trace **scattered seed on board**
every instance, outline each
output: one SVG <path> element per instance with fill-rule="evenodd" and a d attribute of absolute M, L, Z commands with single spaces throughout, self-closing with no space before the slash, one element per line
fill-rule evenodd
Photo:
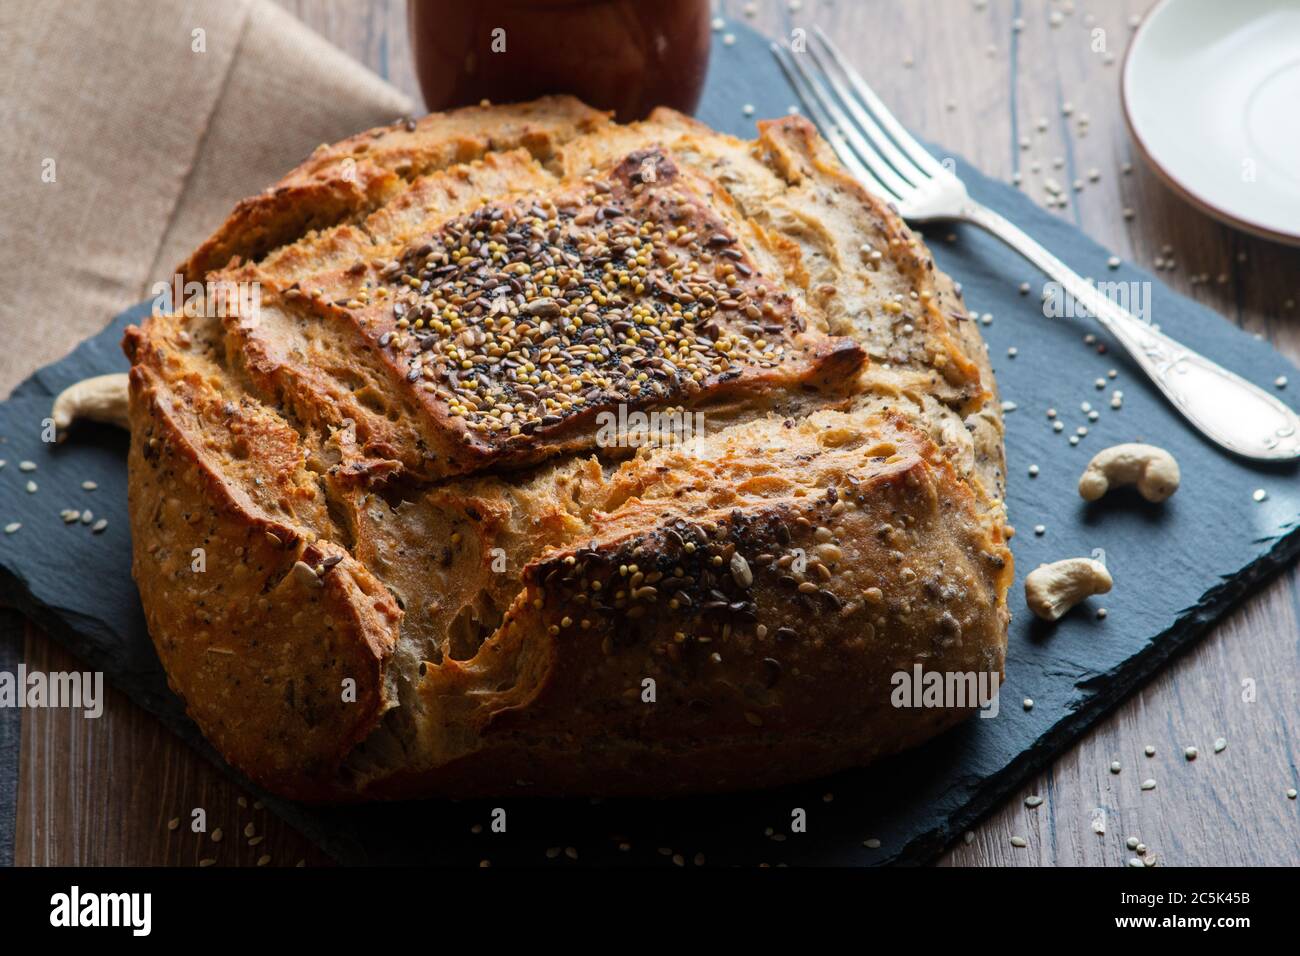
<path fill-rule="evenodd" d="M 29 460 L 24 460 L 19 462 L 19 470 L 23 472 L 33 472 L 37 469 L 37 465 L 33 462 Z"/>
<path fill-rule="evenodd" d="M 1008 358 L 1015 358 L 1018 354 L 1018 349 L 1013 346 L 1008 348 L 1007 352 Z"/>
<path fill-rule="evenodd" d="M 1105 607 L 1101 607 L 1096 610 L 1096 618 L 1100 620 L 1105 619 L 1108 615 L 1108 611 Z"/>
<path fill-rule="evenodd" d="M 1036 464 L 1031 464 L 1028 468 L 1028 473 L 1030 477 L 1037 477 L 1040 472 L 1040 467 Z"/>
<path fill-rule="evenodd" d="M 1025 698 L 1022 705 L 1025 711 L 1031 711 L 1034 706 L 1034 702 L 1032 698 Z"/>
<path fill-rule="evenodd" d="M 90 480 L 86 480 L 81 483 L 82 489 L 86 491 L 93 491 L 97 490 L 98 486 L 97 482 Z"/>
<path fill-rule="evenodd" d="M 1276 388 L 1281 389 L 1285 388 L 1288 384 L 1288 380 L 1286 376 L 1278 376 L 1274 382 Z"/>
<path fill-rule="evenodd" d="M 1214 745 L 1214 752 L 1219 753 L 1226 749 L 1227 743 L 1225 738 L 1220 737 L 1215 740 Z"/>
<path fill-rule="evenodd" d="M 1263 489 L 1258 489 L 1253 492 L 1252 498 L 1256 502 L 1262 502 L 1267 499 L 1267 492 Z"/>
<path fill-rule="evenodd" d="M 1128 866 L 1134 868 L 1141 868 L 1143 865 L 1142 861 L 1136 857 L 1131 857 L 1128 862 Z"/>
<path fill-rule="evenodd" d="M 269 854 L 265 854 L 260 856 L 256 864 L 259 868 L 267 865 L 271 862 L 271 858 Z"/>
<path fill-rule="evenodd" d="M 198 861 L 198 867 L 209 867 L 215 864 L 216 860 L 213 858 L 203 858 Z"/>
<path fill-rule="evenodd" d="M 1296 800 L 1298 792 L 1296 788 L 1289 788 L 1286 792 L 1287 798 L 1291 800 Z"/>
<path fill-rule="evenodd" d="M 1045 534 L 1046 530 L 1045 525 L 1039 524 L 1033 528 L 1035 536 L 1041 536 Z"/>
<path fill-rule="evenodd" d="M 1065 426 L 1063 422 L 1058 420 L 1053 422 L 1053 430 L 1058 433 L 1063 431 Z"/>
<path fill-rule="evenodd" d="M 1156 781 L 1150 778 L 1143 781 L 1140 786 L 1141 790 L 1145 791 L 1154 790 L 1156 787 Z"/>
<path fill-rule="evenodd" d="M 1030 284 L 1027 282 L 1022 282 L 1019 286 L 1019 294 L 1023 295 L 1027 295 L 1030 290 Z"/>
<path fill-rule="evenodd" d="M 86 509 L 80 513 L 80 519 L 81 523 L 89 525 L 94 519 L 93 511 Z"/>
<path fill-rule="evenodd" d="M 215 828 L 210 835 L 210 839 L 215 843 L 220 843 L 224 835 L 222 828 Z"/>
<path fill-rule="evenodd" d="M 25 486 L 27 493 L 32 494 L 36 493 L 38 490 L 38 486 L 35 481 L 29 480 Z"/>
<path fill-rule="evenodd" d="M 1043 798 L 1038 795 L 1031 795 L 1025 799 L 1024 803 L 1027 808 L 1033 809 L 1039 807 L 1043 802 Z"/>
<path fill-rule="evenodd" d="M 1143 863 L 1144 867 L 1154 867 L 1156 864 L 1156 857 L 1153 853 L 1144 858 Z"/>
<path fill-rule="evenodd" d="M 1141 856 L 1147 854 L 1148 847 L 1143 843 L 1139 842 L 1134 849 L 1137 854 Z"/>
<path fill-rule="evenodd" d="M 1118 761 L 1113 761 L 1110 765 L 1110 772 L 1113 774 L 1119 774 L 1122 769 L 1122 764 Z"/>
<path fill-rule="evenodd" d="M 1012 836 L 1009 841 L 1013 847 L 1023 848 L 1027 846 L 1027 842 L 1025 838 L 1018 836 Z"/>
<path fill-rule="evenodd" d="M 1139 845 L 1139 840 L 1135 837 L 1129 837 L 1126 841 L 1126 845 L 1128 849 L 1132 850 L 1136 850 Z"/>
<path fill-rule="evenodd" d="M 1186 760 L 1191 761 L 1196 759 L 1198 755 L 1197 747 L 1190 746 L 1185 748 L 1184 755 Z"/>
<path fill-rule="evenodd" d="M 93 533 L 97 534 L 101 533 L 106 529 L 108 524 L 107 519 L 102 518 L 95 522 L 91 529 Z"/>
<path fill-rule="evenodd" d="M 170 831 L 174 831 L 179 828 L 180 822 L 179 816 L 168 821 L 167 828 Z"/>
<path fill-rule="evenodd" d="M 4 532 L 8 535 L 12 535 L 22 528 L 21 522 L 10 522 L 4 526 Z"/>
<path fill-rule="evenodd" d="M 1144 752 L 1147 757 L 1152 757 L 1156 754 L 1156 749 L 1153 745 L 1148 745 L 1144 748 Z"/>
<path fill-rule="evenodd" d="M 963 836 L 963 842 L 965 845 L 969 845 L 973 843 L 975 838 L 975 835 L 973 831 L 966 831 Z"/>
<path fill-rule="evenodd" d="M 878 849 L 881 845 L 881 841 L 876 838 L 869 838 L 863 842 L 864 847 L 871 849 Z"/>

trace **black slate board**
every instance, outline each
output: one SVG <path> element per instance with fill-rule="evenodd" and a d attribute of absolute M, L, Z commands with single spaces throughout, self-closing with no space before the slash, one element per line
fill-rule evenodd
<path fill-rule="evenodd" d="M 1001 711 L 995 719 L 975 719 L 919 749 L 872 768 L 777 791 L 668 801 L 524 800 L 416 803 L 340 809 L 309 808 L 268 798 L 269 805 L 342 862 L 544 863 L 548 847 L 575 847 L 584 864 L 668 864 L 662 846 L 691 859 L 702 851 L 710 863 L 872 864 L 923 861 L 1002 799 L 1200 632 L 1258 579 L 1300 552 L 1300 484 L 1293 466 L 1260 467 L 1227 457 L 1189 429 L 1114 345 L 1104 356 L 1082 342 L 1091 320 L 1044 318 L 1037 297 L 1017 293 L 1021 280 L 1038 289 L 1042 278 L 1014 254 L 976 230 L 956 228 L 956 240 L 931 242 L 940 265 L 962 283 L 970 309 L 997 317 L 985 328 L 1003 397 L 1019 406 L 1007 415 L 1010 513 L 1021 532 L 1013 541 L 1018 570 Z M 144 306 L 129 311 L 65 359 L 39 371 L 0 406 L 0 525 L 21 519 L 22 530 L 0 537 L 0 602 L 20 606 L 79 657 L 217 761 L 171 695 L 144 628 L 129 568 L 123 436 L 105 428 L 87 428 L 62 447 L 43 445 L 39 434 L 53 395 L 75 379 L 127 367 L 117 345 L 123 325 L 147 313 Z M 1130 266 L 1109 272 L 1107 251 L 1004 184 L 986 178 L 958 158 L 957 169 L 975 197 L 1010 218 L 1084 275 L 1149 283 L 1151 316 L 1169 332 L 1257 383 L 1300 374 L 1272 348 Z M 781 115 L 795 100 L 757 35 L 735 24 L 736 45 L 717 45 L 701 119 L 717 128 L 747 137 L 753 129 L 741 106 L 752 103 L 757 116 Z M 1099 506 L 1084 506 L 1074 486 L 1088 457 L 1106 445 L 1136 439 L 1156 440 L 1183 464 L 1184 488 L 1162 508 L 1122 494 Z M 1091 552 L 1104 547 L 1117 587 L 1105 600 L 1107 619 L 1077 611 L 1051 630 L 1037 625 L 1022 606 L 1022 575 L 1042 561 Z M 110 523 L 100 536 L 81 525 L 65 527 L 57 514 L 64 507 L 91 508 Z M 0 762 L 0 844 L 5 839 L 16 761 Z M 491 835 L 487 816 L 497 804 L 508 810 L 508 834 Z M 807 833 L 789 834 L 793 808 L 808 811 Z M 1057 434 L 1043 412 L 1056 407 L 1069 428 Z M 1092 384 L 1112 367 L 1120 373 L 1101 393 Z M 1079 406 L 1087 400 L 1100 410 L 1100 420 L 1088 423 Z M 1074 448 L 1066 437 L 1085 423 L 1090 433 Z M 1122 410 L 1109 408 L 1111 388 L 1125 392 Z M 16 470 L 21 458 L 39 464 L 31 476 Z M 36 495 L 23 491 L 29 477 L 40 484 Z M 86 478 L 100 483 L 93 493 L 80 489 Z M 1018 702 L 1027 695 L 1037 702 L 1029 713 Z M 862 846 L 868 836 L 882 840 L 877 850 Z M 1037 479 L 1026 476 L 1031 462 L 1042 468 Z"/>

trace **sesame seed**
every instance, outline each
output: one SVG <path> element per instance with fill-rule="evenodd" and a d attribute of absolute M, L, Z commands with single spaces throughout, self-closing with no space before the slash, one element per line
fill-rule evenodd
<path fill-rule="evenodd" d="M 1150 778 L 1143 781 L 1140 786 L 1141 790 L 1146 791 L 1154 790 L 1156 787 L 1156 781 Z"/>
<path fill-rule="evenodd" d="M 1043 797 L 1036 795 L 1032 795 L 1025 799 L 1024 803 L 1027 808 L 1033 809 L 1039 807 L 1043 802 Z"/>
<path fill-rule="evenodd" d="M 1147 757 L 1153 757 L 1156 752 L 1156 748 L 1152 745 L 1148 745 L 1144 748 L 1144 752 Z"/>
<path fill-rule="evenodd" d="M 1037 536 L 1041 536 L 1045 534 L 1046 530 L 1045 525 L 1039 524 L 1034 526 L 1034 534 Z"/>
<path fill-rule="evenodd" d="M 33 472 L 37 470 L 37 465 L 33 462 L 29 460 L 22 460 L 18 466 L 20 471 L 25 472 Z"/>
<path fill-rule="evenodd" d="M 1026 839 L 1020 836 L 1012 836 L 1009 841 L 1013 847 L 1022 848 L 1026 847 L 1027 843 Z"/>
<path fill-rule="evenodd" d="M 1031 464 L 1028 468 L 1028 473 L 1030 477 L 1037 477 L 1040 472 L 1039 466 L 1036 464 Z"/>
<path fill-rule="evenodd" d="M 1198 752 L 1197 748 L 1193 746 L 1190 746 L 1184 749 L 1184 755 L 1186 760 L 1191 761 L 1195 760 L 1198 756 Z"/>
<path fill-rule="evenodd" d="M 4 527 L 4 533 L 8 535 L 12 535 L 22 528 L 22 523 L 17 521 L 8 523 Z"/>
<path fill-rule="evenodd" d="M 1226 749 L 1227 743 L 1225 738 L 1219 736 L 1214 743 L 1214 752 L 1219 753 Z"/>
<path fill-rule="evenodd" d="M 1113 761 L 1110 765 L 1110 772 L 1113 774 L 1119 774 L 1122 769 L 1122 764 L 1118 761 Z"/>
<path fill-rule="evenodd" d="M 1034 708 L 1034 703 L 1033 699 L 1029 698 L 1025 698 L 1022 703 L 1023 709 L 1026 711 L 1030 711 Z"/>
<path fill-rule="evenodd" d="M 1262 502 L 1266 500 L 1268 496 L 1267 491 L 1261 488 L 1254 491 L 1252 497 L 1255 502 Z"/>
<path fill-rule="evenodd" d="M 26 493 L 33 494 L 38 491 L 38 486 L 35 481 L 29 480 L 25 486 Z"/>
<path fill-rule="evenodd" d="M 97 490 L 98 486 L 97 482 L 90 480 L 86 480 L 81 483 L 82 489 L 86 491 L 93 491 Z"/>
<path fill-rule="evenodd" d="M 878 849 L 881 845 L 881 841 L 877 838 L 871 838 L 864 840 L 863 845 L 870 849 Z"/>
<path fill-rule="evenodd" d="M 106 529 L 108 524 L 107 519 L 102 518 L 96 521 L 92 527 L 92 533 L 101 533 Z"/>

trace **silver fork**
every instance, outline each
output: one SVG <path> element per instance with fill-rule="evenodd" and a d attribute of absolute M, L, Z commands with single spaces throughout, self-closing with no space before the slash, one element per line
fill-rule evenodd
<path fill-rule="evenodd" d="M 1180 343 L 1115 303 L 1007 219 L 971 199 L 963 183 L 942 165 L 903 128 L 820 28 L 816 27 L 806 55 L 774 43 L 771 50 L 820 129 L 843 163 L 867 189 L 889 202 L 909 221 L 960 220 L 982 227 L 1016 250 L 1055 281 L 1123 346 L 1173 404 L 1199 430 L 1222 447 L 1247 458 L 1273 461 L 1300 458 L 1300 417 L 1276 397 Z"/>

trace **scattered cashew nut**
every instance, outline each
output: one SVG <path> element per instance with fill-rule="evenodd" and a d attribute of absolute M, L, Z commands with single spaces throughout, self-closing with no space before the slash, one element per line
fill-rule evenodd
<path fill-rule="evenodd" d="M 1091 558 L 1072 558 L 1038 566 L 1025 579 L 1026 602 L 1033 613 L 1043 620 L 1056 621 L 1086 597 L 1109 592 L 1113 585 L 1112 577 L 1104 565 Z"/>
<path fill-rule="evenodd" d="M 62 436 L 75 421 L 83 420 L 115 425 L 129 429 L 128 408 L 128 376 L 125 372 L 89 378 L 76 383 L 63 390 L 56 398 L 53 406 L 52 417 L 58 434 Z"/>
<path fill-rule="evenodd" d="M 1140 494 L 1148 501 L 1161 502 L 1172 496 L 1180 484 L 1180 469 L 1174 457 L 1164 449 L 1149 444 L 1127 443 L 1106 448 L 1094 456 L 1080 478 L 1078 488 L 1081 497 L 1088 501 L 1097 501 L 1113 488 L 1125 485 L 1135 484 Z"/>

